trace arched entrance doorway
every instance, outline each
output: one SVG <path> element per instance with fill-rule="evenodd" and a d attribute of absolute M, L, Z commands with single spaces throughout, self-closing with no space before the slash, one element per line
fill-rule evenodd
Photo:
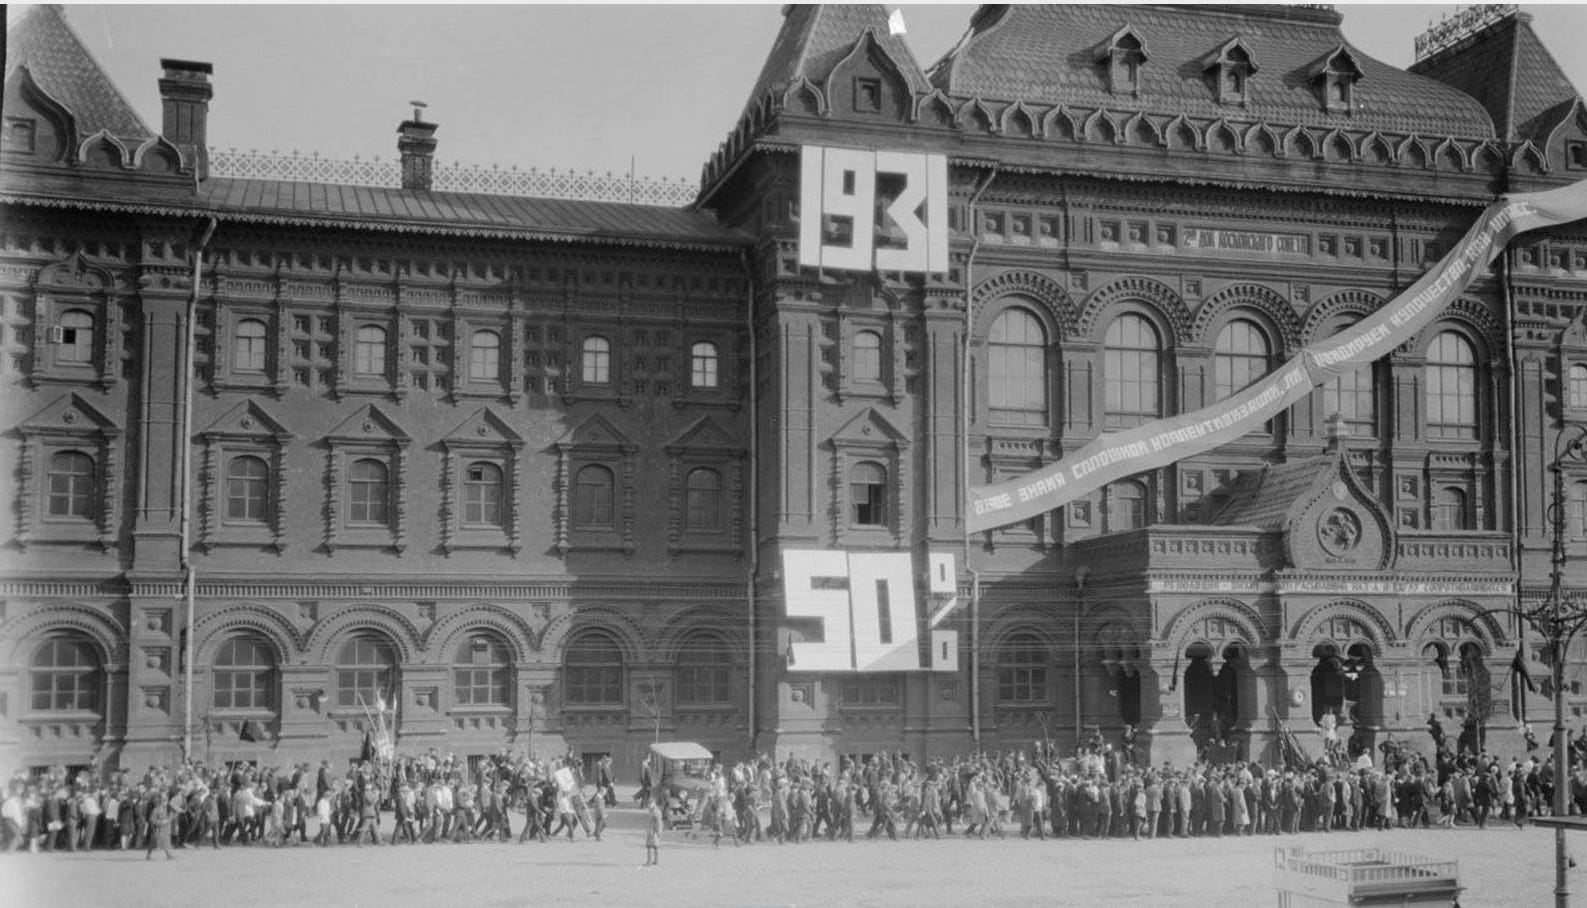
<path fill-rule="evenodd" d="M 1208 642 L 1196 642 L 1187 646 L 1184 654 L 1187 661 L 1183 676 L 1184 710 L 1198 754 L 1216 762 L 1245 759 L 1254 697 L 1255 674 L 1250 665 L 1247 647 L 1238 642 L 1227 643 L 1217 650 Z"/>
<path fill-rule="evenodd" d="M 1312 722 L 1326 729 L 1330 724 L 1337 726 L 1336 735 L 1346 748 L 1346 753 L 1352 758 L 1372 751 L 1382 723 L 1384 691 L 1381 674 L 1377 668 L 1371 646 L 1363 642 L 1350 643 L 1342 652 L 1336 643 L 1318 643 L 1312 654 L 1316 661 L 1311 673 Z"/>

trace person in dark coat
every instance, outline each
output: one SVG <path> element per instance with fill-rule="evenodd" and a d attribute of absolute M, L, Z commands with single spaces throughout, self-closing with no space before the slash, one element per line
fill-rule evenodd
<path fill-rule="evenodd" d="M 1202 787 L 1203 797 L 1203 806 L 1206 819 L 1206 834 L 1210 836 L 1221 837 L 1225 820 L 1226 803 L 1222 786 L 1216 778 L 1210 775 Z"/>

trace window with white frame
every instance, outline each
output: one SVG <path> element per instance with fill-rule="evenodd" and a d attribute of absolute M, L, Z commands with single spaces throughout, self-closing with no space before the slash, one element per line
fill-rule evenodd
<path fill-rule="evenodd" d="M 473 333 L 469 353 L 469 378 L 474 381 L 497 381 L 499 376 L 501 337 L 497 332 L 489 330 L 480 330 Z"/>
<path fill-rule="evenodd" d="M 1046 332 L 1040 321 L 1029 311 L 1015 307 L 1001 312 L 992 324 L 988 339 L 989 404 L 991 421 L 998 424 L 1042 426 L 1047 424 L 1049 376 Z"/>
<path fill-rule="evenodd" d="M 1477 360 L 1474 347 L 1465 337 L 1455 331 L 1445 331 L 1437 334 L 1429 347 L 1425 366 L 1427 423 L 1429 437 L 1447 439 L 1476 439 L 1478 427 L 1477 406 Z"/>
<path fill-rule="evenodd" d="M 255 456 L 245 455 L 231 458 L 226 467 L 226 518 L 227 522 L 266 523 L 270 517 L 270 470 L 265 460 Z"/>
<path fill-rule="evenodd" d="M 590 336 L 583 340 L 581 359 L 581 376 L 583 383 L 593 385 L 605 385 L 611 383 L 611 346 L 609 340 L 600 336 Z"/>
<path fill-rule="evenodd" d="M 1103 355 L 1104 414 L 1108 427 L 1132 425 L 1161 415 L 1161 396 L 1159 374 L 1161 342 L 1157 329 L 1147 318 L 1135 313 L 1125 313 L 1114 319 L 1105 331 Z"/>
<path fill-rule="evenodd" d="M 257 319 L 242 319 L 235 323 L 233 330 L 233 358 L 232 367 L 234 371 L 248 373 L 263 373 L 266 369 L 266 343 L 267 327 L 264 322 Z"/>
<path fill-rule="evenodd" d="M 91 456 L 79 451 L 63 451 L 51 455 L 47 468 L 48 492 L 46 513 L 50 519 L 82 520 L 91 521 L 97 516 L 97 482 L 95 462 Z"/>
<path fill-rule="evenodd" d="M 219 710 L 270 709 L 275 708 L 275 659 L 273 648 L 263 639 L 251 634 L 230 639 L 222 645 L 215 657 L 212 674 L 213 689 L 212 700 L 214 708 Z"/>
<path fill-rule="evenodd" d="M 717 346 L 709 342 L 696 342 L 691 349 L 691 386 L 698 389 L 713 389 L 718 387 L 719 354 Z"/>
<path fill-rule="evenodd" d="M 358 328 L 355 335 L 354 374 L 361 377 L 383 377 L 386 373 L 387 333 L 383 327 L 372 325 L 365 325 Z"/>

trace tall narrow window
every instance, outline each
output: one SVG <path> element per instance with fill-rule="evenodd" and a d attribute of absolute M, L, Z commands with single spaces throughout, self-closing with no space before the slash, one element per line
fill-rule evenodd
<path fill-rule="evenodd" d="M 1376 379 L 1375 364 L 1367 363 L 1359 366 L 1349 373 L 1342 374 L 1323 385 L 1323 414 L 1325 418 L 1337 413 L 1352 430 L 1368 436 L 1376 436 Z"/>
<path fill-rule="evenodd" d="M 698 342 L 691 347 L 691 384 L 693 388 L 708 389 L 718 387 L 718 351 L 716 345 L 708 342 Z"/>
<path fill-rule="evenodd" d="M 478 526 L 501 526 L 504 485 L 502 468 L 493 463 L 481 461 L 468 464 L 464 472 L 464 524 Z"/>
<path fill-rule="evenodd" d="M 1467 497 L 1463 490 L 1451 486 L 1438 490 L 1434 504 L 1434 529 L 1449 531 L 1462 531 L 1470 529 L 1470 522 Z"/>
<path fill-rule="evenodd" d="M 1048 422 L 1048 395 L 1047 336 L 1039 320 L 1025 309 L 1010 308 L 998 315 L 991 328 L 988 347 L 990 417 L 995 424 L 1044 425 Z"/>
<path fill-rule="evenodd" d="M 217 709 L 272 709 L 275 704 L 275 659 L 271 647 L 262 639 L 250 635 L 231 639 L 222 645 L 215 658 L 213 673 L 213 706 Z"/>
<path fill-rule="evenodd" d="M 74 635 L 66 635 L 47 640 L 34 654 L 30 667 L 31 708 L 35 711 L 99 712 L 102 677 L 100 662 L 92 645 L 84 638 Z"/>
<path fill-rule="evenodd" d="M 228 521 L 259 523 L 265 522 L 269 515 L 269 468 L 263 459 L 252 456 L 233 457 L 227 465 L 226 478 L 226 517 Z"/>
<path fill-rule="evenodd" d="M 349 522 L 357 524 L 384 524 L 388 523 L 389 493 L 388 471 L 386 465 L 377 460 L 365 458 L 354 462 L 349 470 Z"/>
<path fill-rule="evenodd" d="M 1575 364 L 1570 367 L 1568 373 L 1568 407 L 1587 409 L 1587 365 Z"/>
<path fill-rule="evenodd" d="M 579 470 L 575 483 L 573 524 L 579 528 L 611 529 L 615 524 L 614 515 L 614 477 L 612 471 L 600 465 L 589 465 Z"/>
<path fill-rule="evenodd" d="M 608 384 L 610 380 L 610 343 L 605 337 L 591 336 L 584 340 L 582 348 L 581 373 L 583 382 L 587 384 Z"/>
<path fill-rule="evenodd" d="M 882 381 L 881 335 L 872 331 L 860 331 L 855 334 L 853 341 L 853 380 L 861 382 L 878 382 Z"/>
<path fill-rule="evenodd" d="M 1002 703 L 1013 704 L 1039 703 L 1047 700 L 1047 654 L 1039 639 L 1030 634 L 1015 634 L 999 650 L 997 666 L 997 700 Z"/>
<path fill-rule="evenodd" d="M 686 481 L 686 495 L 685 528 L 715 530 L 721 528 L 721 476 L 714 469 L 700 468 L 689 472 Z"/>
<path fill-rule="evenodd" d="M 1446 330 L 1436 336 L 1429 348 L 1426 367 L 1426 397 L 1428 436 L 1435 438 L 1471 439 L 1477 438 L 1477 373 L 1475 352 L 1470 342 L 1458 333 Z"/>
<path fill-rule="evenodd" d="M 1149 512 L 1146 487 L 1143 483 L 1133 480 L 1124 480 L 1109 486 L 1107 531 L 1112 532 L 1143 528 L 1149 523 Z"/>
<path fill-rule="evenodd" d="M 47 515 L 52 518 L 94 519 L 95 513 L 95 465 L 92 457 L 80 452 L 68 451 L 55 454 L 50 458 L 48 468 L 48 494 Z"/>
<path fill-rule="evenodd" d="M 344 645 L 337 661 L 337 706 L 342 707 L 375 709 L 377 699 L 389 702 L 394 692 L 396 658 L 394 650 L 387 642 L 372 634 L 356 635 Z"/>
<path fill-rule="evenodd" d="M 473 333 L 470 349 L 469 372 L 471 380 L 482 381 L 496 381 L 499 376 L 500 337 L 495 331 L 481 330 Z"/>
<path fill-rule="evenodd" d="M 356 375 L 367 377 L 377 377 L 384 376 L 386 371 L 386 331 L 379 326 L 367 325 L 358 328 L 355 337 L 355 356 L 354 371 Z"/>
<path fill-rule="evenodd" d="M 1244 389 L 1268 372 L 1270 352 L 1267 338 L 1256 324 L 1244 319 L 1235 319 L 1223 327 L 1216 339 L 1214 357 L 1215 399 L 1222 400 Z"/>
<path fill-rule="evenodd" d="M 94 319 L 90 313 L 80 310 L 66 310 L 59 319 L 60 339 L 57 361 L 63 363 L 91 363 L 93 359 L 94 331 Z"/>
<path fill-rule="evenodd" d="M 454 664 L 454 701 L 457 706 L 486 707 L 503 707 L 509 705 L 509 681 L 511 670 L 511 656 L 505 644 L 491 634 L 472 634 L 459 649 Z"/>
<path fill-rule="evenodd" d="M 732 699 L 731 676 L 732 654 L 720 636 L 712 633 L 695 633 L 684 639 L 676 655 L 674 670 L 678 704 L 690 706 L 704 706 L 730 703 Z"/>
<path fill-rule="evenodd" d="M 1161 415 L 1159 368 L 1161 343 L 1158 332 L 1149 320 L 1137 314 L 1126 313 L 1113 320 L 1105 332 L 1103 358 L 1104 410 L 1107 426 L 1114 428 L 1136 424 Z"/>
<path fill-rule="evenodd" d="M 609 635 L 594 632 L 584 634 L 569 643 L 564 658 L 564 699 L 567 704 L 577 706 L 596 706 L 621 705 L 623 701 L 623 659 L 621 650 Z"/>
<path fill-rule="evenodd" d="M 852 466 L 850 473 L 851 523 L 857 526 L 885 526 L 887 522 L 887 474 L 884 467 L 874 462 L 861 462 Z"/>
<path fill-rule="evenodd" d="M 234 350 L 233 367 L 236 372 L 261 373 L 266 369 L 266 326 L 264 322 L 254 319 L 244 319 L 237 322 L 234 329 Z"/>

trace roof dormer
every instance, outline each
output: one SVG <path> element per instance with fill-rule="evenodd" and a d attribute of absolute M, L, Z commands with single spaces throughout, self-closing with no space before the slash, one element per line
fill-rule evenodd
<path fill-rule="evenodd" d="M 1354 84 L 1362 77 L 1363 73 L 1354 56 L 1346 46 L 1342 44 L 1308 68 L 1308 79 L 1319 91 L 1324 111 L 1332 113 L 1350 113 L 1355 107 Z"/>
<path fill-rule="evenodd" d="M 1099 46 L 1096 60 L 1103 67 L 1109 91 L 1114 94 L 1138 97 L 1140 93 L 1142 68 L 1148 59 L 1146 42 L 1131 25 L 1126 24 Z"/>
<path fill-rule="evenodd" d="M 1216 99 L 1221 104 L 1245 106 L 1248 95 L 1248 80 L 1258 69 L 1254 55 L 1241 37 L 1235 35 L 1202 59 L 1202 70 L 1210 77 Z"/>

